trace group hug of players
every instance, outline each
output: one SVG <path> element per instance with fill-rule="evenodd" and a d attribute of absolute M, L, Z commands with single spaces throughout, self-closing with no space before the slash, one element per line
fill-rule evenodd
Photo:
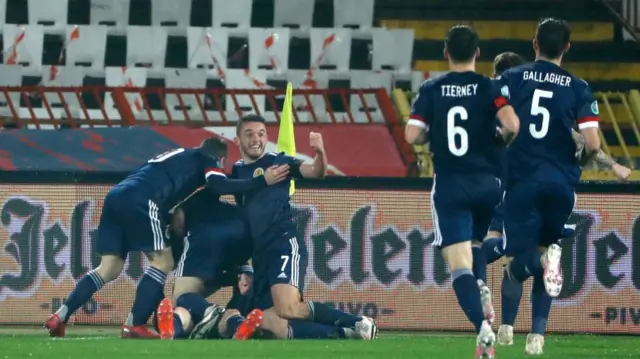
<path fill-rule="evenodd" d="M 570 48 L 570 28 L 564 20 L 548 18 L 538 24 L 533 44 L 536 57 L 534 62 L 527 63 L 515 53 L 503 53 L 496 57 L 494 80 L 475 73 L 475 60 L 479 54 L 477 33 L 469 26 L 453 26 L 445 39 L 444 55 L 449 61 L 450 72 L 441 77 L 424 81 L 412 106 L 411 116 L 405 131 L 406 140 L 413 144 L 428 144 L 435 164 L 431 201 L 435 245 L 439 247 L 451 273 L 454 290 L 460 306 L 477 331 L 476 358 L 495 358 L 494 344 L 513 345 L 513 328 L 522 294 L 522 283 L 532 276 L 532 326 L 525 345 L 525 354 L 538 355 L 543 353 L 544 337 L 552 299 L 560 294 L 563 278 L 560 266 L 561 239 L 574 235 L 575 228 L 566 225 L 575 205 L 575 188 L 581 176 L 581 167 L 594 160 L 612 170 L 620 180 L 626 180 L 632 170 L 617 163 L 600 150 L 598 105 L 587 83 L 575 77 L 560 67 L 563 56 Z M 496 338 L 492 326 L 495 314 L 486 278 L 487 265 L 505 256 L 502 286 L 502 322 Z"/>
<path fill-rule="evenodd" d="M 153 158 L 111 189 L 104 200 L 98 231 L 97 250 L 101 255 L 101 264 L 83 276 L 60 308 L 44 323 L 50 335 L 56 337 L 64 336 L 69 317 L 107 283 L 117 278 L 123 269 L 128 252 L 144 252 L 150 263 L 138 284 L 132 309 L 121 331 L 121 338 L 188 338 L 197 339 L 216 338 L 341 339 L 357 339 L 370 340 L 377 337 L 377 326 L 371 318 L 344 313 L 321 302 L 304 301 L 302 296 L 308 257 L 304 239 L 300 238 L 291 212 L 289 191 L 291 178 L 322 178 L 326 175 L 327 161 L 321 134 L 311 132 L 309 138 L 310 146 L 317 153 L 313 162 L 305 163 L 282 153 L 264 153 L 268 143 L 265 121 L 261 116 L 249 115 L 238 120 L 236 141 L 243 159 L 234 164 L 228 178 L 223 169 L 228 146 L 218 138 L 207 138 L 198 148 L 179 148 Z M 211 305 L 206 297 L 223 287 L 233 287 L 233 295 L 227 306 Z M 164 296 L 165 277 L 173 269 L 176 276 L 171 299 Z M 235 206 L 220 200 L 221 195 L 234 195 Z M 146 324 L 154 313 L 155 332 L 147 328 Z"/>

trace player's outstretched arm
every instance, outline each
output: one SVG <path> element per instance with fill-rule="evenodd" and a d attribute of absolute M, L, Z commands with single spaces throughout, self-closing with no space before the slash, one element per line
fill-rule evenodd
<path fill-rule="evenodd" d="M 310 132 L 309 138 L 310 142 L 310 147 L 317 152 L 313 162 L 300 164 L 299 171 L 303 178 L 319 179 L 323 178 L 327 175 L 328 161 L 326 153 L 324 148 L 322 135 L 320 133 Z"/>
<path fill-rule="evenodd" d="M 270 167 L 266 170 L 264 175 L 246 179 L 233 179 L 227 178 L 225 174 L 220 170 L 214 169 L 207 171 L 205 176 L 206 178 L 207 185 L 212 191 L 218 195 L 223 195 L 240 193 L 258 189 L 267 185 L 272 185 L 280 182 L 286 179 L 289 174 L 289 165 L 282 165 L 280 166 L 274 166 Z"/>
<path fill-rule="evenodd" d="M 600 165 L 613 172 L 619 180 L 624 181 L 628 179 L 632 171 L 631 169 L 616 162 L 613 158 L 608 155 L 601 149 L 596 152 L 594 160 Z M 585 144 L 585 138 L 581 134 L 574 130 L 572 130 L 572 136 L 575 143 L 578 149 L 582 149 Z"/>

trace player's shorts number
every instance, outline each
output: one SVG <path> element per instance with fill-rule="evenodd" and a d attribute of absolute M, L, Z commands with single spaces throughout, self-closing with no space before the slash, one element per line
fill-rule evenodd
<path fill-rule="evenodd" d="M 148 163 L 153 163 L 162 162 L 171 157 L 180 153 L 184 152 L 185 148 L 178 148 L 180 149 L 176 149 L 165 152 L 149 160 Z"/>
<path fill-rule="evenodd" d="M 454 106 L 447 112 L 447 130 L 448 148 L 453 155 L 460 157 L 467 153 L 469 147 L 468 132 L 462 127 L 455 125 L 456 117 L 458 117 L 462 120 L 468 120 L 468 113 L 464 107 L 460 106 Z M 456 145 L 456 136 L 459 136 L 459 146 Z"/>
<path fill-rule="evenodd" d="M 549 127 L 550 119 L 550 114 L 547 108 L 541 106 L 540 101 L 542 98 L 549 99 L 553 98 L 553 92 L 544 90 L 537 89 L 534 91 L 531 110 L 531 116 L 535 116 L 542 115 L 542 121 L 538 130 L 535 123 L 530 123 L 529 130 L 533 138 L 538 139 L 542 139 L 547 135 Z"/>
<path fill-rule="evenodd" d="M 284 272 L 288 263 L 289 259 L 289 256 L 285 255 L 282 255 L 281 258 L 282 261 L 281 272 Z"/>

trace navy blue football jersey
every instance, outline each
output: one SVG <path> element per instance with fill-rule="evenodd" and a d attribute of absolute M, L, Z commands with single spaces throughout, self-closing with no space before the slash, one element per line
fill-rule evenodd
<path fill-rule="evenodd" d="M 198 148 L 178 148 L 159 155 L 151 159 L 144 165 L 132 173 L 118 185 L 125 186 L 137 186 L 140 190 L 141 195 L 147 195 L 157 203 L 163 211 L 168 211 L 191 194 L 200 187 L 206 185 L 206 175 L 223 174 L 221 162 L 203 153 Z"/>
<path fill-rule="evenodd" d="M 511 95 L 510 102 L 514 107 L 520 120 L 520 132 L 510 147 L 508 153 L 509 180 L 517 182 L 526 179 L 574 184 L 579 181 L 581 171 L 575 156 L 576 146 L 571 134 L 572 129 L 579 128 L 598 127 L 599 118 L 598 105 L 587 83 L 575 77 L 557 65 L 546 61 L 538 61 L 510 69 L 503 73 L 499 81 L 502 86 L 507 86 Z"/>
<path fill-rule="evenodd" d="M 291 208 L 289 191 L 290 187 L 290 181 L 286 180 L 277 184 L 235 195 L 237 204 L 243 209 L 248 221 L 253 242 L 253 249 L 255 254 L 262 253 L 280 241 L 287 241 L 292 237 L 296 237 L 297 229 Z M 246 164 L 241 160 L 235 163 L 232 169 L 231 178 L 241 179 L 262 176 L 267 168 L 276 165 L 289 165 L 291 178 L 302 178 L 300 171 L 301 160 L 288 156 L 283 153 L 267 153 L 255 162 Z"/>
<path fill-rule="evenodd" d="M 411 108 L 410 124 L 428 128 L 429 144 L 430 151 L 433 153 L 434 173 L 483 173 L 499 176 L 500 170 L 500 158 L 499 145 L 496 139 L 496 114 L 499 109 L 508 104 L 508 99 L 497 83 L 488 78 L 474 72 L 451 72 L 436 79 L 424 81 Z"/>

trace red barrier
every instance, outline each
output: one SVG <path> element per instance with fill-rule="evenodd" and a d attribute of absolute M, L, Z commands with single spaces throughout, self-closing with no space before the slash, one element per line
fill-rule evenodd
<path fill-rule="evenodd" d="M 184 89 L 113 87 L 59 87 L 26 86 L 22 87 L 0 87 L 0 111 L 4 116 L 0 118 L 0 125 L 13 125 L 19 127 L 30 124 L 37 128 L 44 124 L 52 125 L 56 128 L 61 126 L 76 127 L 83 125 L 88 127 L 101 126 L 125 126 L 145 124 L 158 125 L 185 125 L 190 127 L 226 125 L 248 112 L 272 116 L 274 122 L 280 119 L 280 108 L 285 93 L 284 89 L 270 89 L 250 90 L 215 88 L 211 89 Z M 301 89 L 294 91 L 294 118 L 296 122 L 313 124 L 334 123 L 383 123 L 397 124 L 397 116 L 385 89 L 323 89 Z"/>

